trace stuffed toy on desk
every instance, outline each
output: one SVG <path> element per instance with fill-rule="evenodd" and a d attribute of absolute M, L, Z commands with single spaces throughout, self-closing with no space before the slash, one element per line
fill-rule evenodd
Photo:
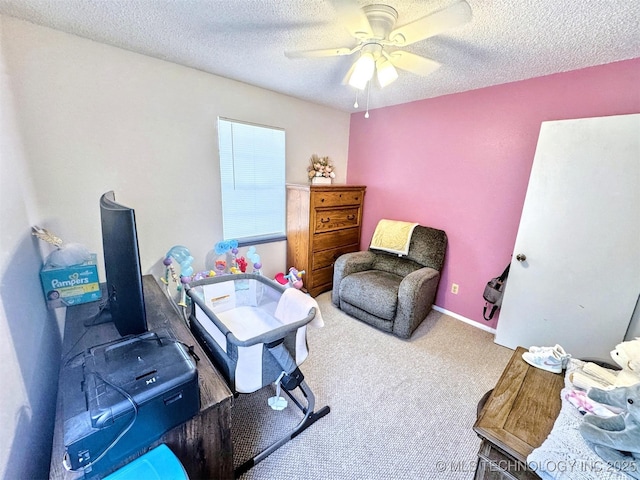
<path fill-rule="evenodd" d="M 624 410 L 621 414 L 606 418 L 591 414 L 586 414 L 579 428 L 581 434 L 597 454 L 610 465 L 626 473 L 636 479 L 640 479 L 640 383 L 627 387 L 620 387 L 609 390 L 593 388 L 588 391 L 588 397 L 593 400 L 602 404 L 614 406 Z"/>

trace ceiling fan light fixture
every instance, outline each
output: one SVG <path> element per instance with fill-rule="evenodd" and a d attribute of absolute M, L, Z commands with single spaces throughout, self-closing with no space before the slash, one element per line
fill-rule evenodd
<path fill-rule="evenodd" d="M 372 81 L 374 74 L 381 89 L 398 79 L 398 69 L 420 76 L 427 76 L 439 68 L 440 64 L 436 61 L 399 48 L 410 45 L 440 34 L 450 29 L 463 26 L 472 20 L 472 10 L 466 0 L 451 0 L 453 4 L 442 9 L 397 27 L 398 13 L 392 6 L 381 4 L 358 6 L 364 0 L 329 0 L 335 8 L 341 21 L 348 31 L 358 42 L 353 48 L 345 47 L 302 51 L 284 52 L 288 58 L 310 58 L 332 56 L 349 56 L 360 51 L 360 57 L 352 63 L 342 80 L 343 85 L 347 84 L 359 90 L 367 90 L 367 104 Z M 385 47 L 390 47 L 391 52 L 385 51 Z M 357 101 L 353 108 L 357 108 Z"/>
<path fill-rule="evenodd" d="M 357 89 L 364 90 L 368 82 L 373 76 L 375 68 L 375 61 L 372 54 L 369 52 L 364 52 L 356 62 L 348 83 Z"/>
<path fill-rule="evenodd" d="M 380 57 L 376 63 L 376 67 L 377 79 L 379 84 L 381 88 L 383 88 L 395 81 L 398 77 L 398 73 L 394 66 L 388 59 L 384 57 Z"/>

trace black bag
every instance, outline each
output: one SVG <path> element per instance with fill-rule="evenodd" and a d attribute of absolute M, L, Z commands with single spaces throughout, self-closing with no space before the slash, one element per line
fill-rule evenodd
<path fill-rule="evenodd" d="M 510 263 L 500 276 L 492 279 L 486 285 L 483 295 L 486 302 L 483 311 L 483 316 L 485 320 L 490 321 L 501 305 L 505 286 L 509 271 Z"/>

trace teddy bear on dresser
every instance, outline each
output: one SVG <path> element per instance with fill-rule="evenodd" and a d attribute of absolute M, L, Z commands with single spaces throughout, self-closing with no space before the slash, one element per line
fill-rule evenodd
<path fill-rule="evenodd" d="M 640 479 L 640 383 L 626 387 L 619 387 L 609 390 L 594 388 L 590 389 L 587 394 L 589 398 L 602 404 L 609 405 L 623 409 L 623 413 L 610 417 L 602 417 L 591 414 L 586 414 L 579 428 L 580 433 L 598 455 L 610 465 L 622 471 L 636 479 Z"/>

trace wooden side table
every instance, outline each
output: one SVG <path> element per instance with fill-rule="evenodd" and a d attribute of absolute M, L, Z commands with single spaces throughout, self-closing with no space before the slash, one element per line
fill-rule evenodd
<path fill-rule="evenodd" d="M 539 479 L 537 475 L 527 467 L 526 460 L 528 456 L 535 448 L 539 447 L 549 434 L 560 411 L 561 405 L 560 391 L 564 386 L 564 375 L 551 373 L 531 366 L 522 359 L 522 353 L 528 350 L 518 346 L 498 382 L 486 401 L 473 428 L 482 440 L 478 456 L 478 462 L 474 479 L 479 480 L 510 479 Z"/>

